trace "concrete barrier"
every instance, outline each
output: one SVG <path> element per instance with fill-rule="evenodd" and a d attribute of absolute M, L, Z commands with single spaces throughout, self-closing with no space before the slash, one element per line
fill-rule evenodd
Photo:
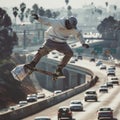
<path fill-rule="evenodd" d="M 32 104 L 25 106 L 21 108 L 19 108 L 15 110 L 6 112 L 7 113 L 0 114 L 0 120 L 19 120 L 28 116 L 35 113 L 40 111 L 51 106 L 52 106 L 73 96 L 86 90 L 96 83 L 99 78 L 96 76 L 95 75 L 91 81 L 81 85 L 68 90 L 61 93 L 57 95 L 53 96 L 50 97 L 45 99 L 45 100 L 39 102 L 35 102 Z"/>

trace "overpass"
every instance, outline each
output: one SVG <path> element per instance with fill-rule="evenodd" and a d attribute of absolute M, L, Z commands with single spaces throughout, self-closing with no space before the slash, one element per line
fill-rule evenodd
<path fill-rule="evenodd" d="M 55 81 L 52 80 L 51 76 L 46 75 L 36 72 L 33 73 L 30 77 L 30 78 L 32 81 L 34 85 L 35 83 L 36 89 L 39 89 L 39 87 L 42 87 L 47 89 L 51 91 L 54 91 L 56 89 L 66 90 L 67 89 L 80 85 L 84 83 L 89 79 L 91 79 L 91 76 L 93 76 L 93 72 L 85 68 L 68 64 L 63 70 L 64 75 L 65 73 L 66 78 Z M 48 71 L 54 72 L 58 63 L 60 60 L 59 58 L 57 59 L 56 60 L 49 55 L 50 56 L 44 57 L 43 57 L 37 65 L 37 68 L 40 68 L 45 70 Z M 26 62 L 27 62 L 31 61 L 34 56 L 35 53 L 34 53 L 27 55 L 26 60 Z"/>

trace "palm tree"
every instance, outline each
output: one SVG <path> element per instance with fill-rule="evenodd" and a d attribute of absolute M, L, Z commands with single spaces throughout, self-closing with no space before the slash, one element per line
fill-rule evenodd
<path fill-rule="evenodd" d="M 20 5 L 20 9 L 22 13 L 24 12 L 26 8 L 26 4 L 25 3 L 21 3 Z"/>
<path fill-rule="evenodd" d="M 115 4 L 114 7 L 115 13 L 117 9 L 117 6 Z M 114 18 L 116 16 L 114 12 Z"/>
<path fill-rule="evenodd" d="M 67 8 L 68 12 L 68 17 L 72 15 L 71 9 L 73 8 L 69 5 Z"/>
<path fill-rule="evenodd" d="M 65 0 L 66 5 L 68 5 L 69 1 L 70 0 Z"/>
<path fill-rule="evenodd" d="M 22 22 L 24 18 L 24 12 L 26 8 L 26 4 L 25 3 L 21 3 L 20 6 L 21 13 L 20 13 L 19 17 Z"/>
<path fill-rule="evenodd" d="M 28 18 L 31 12 L 30 8 L 28 8 L 25 13 L 25 17 Z"/>
<path fill-rule="evenodd" d="M 106 8 L 108 13 L 108 7 L 109 3 L 107 2 L 105 2 Z"/>
<path fill-rule="evenodd" d="M 15 25 L 16 23 L 16 18 L 18 14 L 18 8 L 17 7 L 13 7 L 12 11 L 13 9 L 13 14 L 15 18 Z"/>

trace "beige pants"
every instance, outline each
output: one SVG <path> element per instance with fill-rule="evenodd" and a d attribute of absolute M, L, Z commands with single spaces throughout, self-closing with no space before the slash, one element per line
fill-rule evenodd
<path fill-rule="evenodd" d="M 48 54 L 49 54 L 49 52 L 53 51 L 51 50 L 56 50 L 64 54 L 64 56 L 62 60 L 58 66 L 58 67 L 62 69 L 64 67 L 65 67 L 68 62 L 73 55 L 73 52 L 69 46 L 66 42 L 62 43 L 56 42 L 49 39 L 48 39 L 44 45 L 42 45 L 44 46 L 40 48 L 34 58 L 33 61 L 34 62 L 37 64 L 42 57 Z"/>

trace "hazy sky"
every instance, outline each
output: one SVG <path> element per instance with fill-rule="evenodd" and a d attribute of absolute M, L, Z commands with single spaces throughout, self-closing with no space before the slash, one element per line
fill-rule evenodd
<path fill-rule="evenodd" d="M 54 8 L 52 9 L 56 8 L 60 8 L 65 6 L 65 0 L 0 0 L 0 7 L 15 7 L 15 6 L 19 7 L 20 3 L 24 2 L 25 4 L 26 2 L 27 8 L 31 8 L 32 5 L 36 3 L 40 7 L 42 6 L 44 8 Z M 108 2 L 110 4 L 116 4 L 118 8 L 120 5 L 120 0 L 68 0 L 70 1 L 69 4 L 70 6 L 71 4 L 72 8 L 79 8 L 83 6 L 84 5 L 88 5 L 92 2 L 94 2 L 94 3 L 97 7 L 98 5 L 102 6 L 105 6 L 105 2 Z"/>

